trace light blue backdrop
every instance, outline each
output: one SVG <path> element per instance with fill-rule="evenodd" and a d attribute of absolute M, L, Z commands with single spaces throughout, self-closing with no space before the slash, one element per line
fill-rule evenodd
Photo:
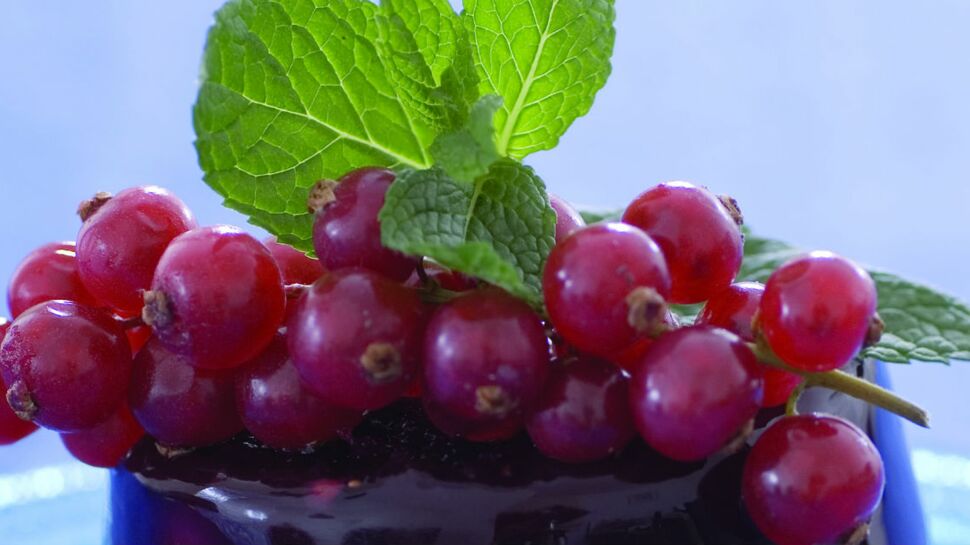
<path fill-rule="evenodd" d="M 811 248 L 831 249 L 970 299 L 970 65 L 970 1 L 946 0 L 926 2 L 821 0 L 812 2 L 741 1 L 726 2 L 618 0 L 618 34 L 613 75 L 589 116 L 578 121 L 556 150 L 529 159 L 553 190 L 580 203 L 616 208 L 656 181 L 680 178 L 697 181 L 738 197 L 754 230 Z M 220 0 L 103 1 L 5 0 L 0 7 L 0 277 L 6 279 L 24 253 L 44 242 L 76 236 L 75 205 L 95 191 L 149 182 L 168 186 L 186 200 L 204 223 L 244 221 L 220 206 L 218 197 L 201 182 L 193 151 L 190 115 L 204 33 Z M 970 532 L 970 510 L 968 498 L 970 437 L 966 432 L 965 388 L 970 384 L 970 364 L 920 364 L 893 368 L 898 390 L 933 410 L 935 429 L 928 432 L 908 427 L 937 543 L 955 543 Z M 37 434 L 16 448 L 0 449 L 0 474 L 66 461 L 52 434 Z"/>

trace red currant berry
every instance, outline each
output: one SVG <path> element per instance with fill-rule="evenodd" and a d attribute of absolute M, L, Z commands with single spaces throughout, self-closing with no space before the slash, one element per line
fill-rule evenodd
<path fill-rule="evenodd" d="M 877 294 L 875 285 L 868 273 L 850 261 L 827 252 L 813 252 L 787 262 L 774 272 L 768 280 L 761 303 L 758 321 L 765 339 L 774 352 L 785 362 L 791 366 L 810 371 L 825 371 L 840 367 L 850 361 L 860 350 L 865 340 L 876 309 Z"/>
<path fill-rule="evenodd" d="M 628 378 L 618 367 L 603 361 L 585 357 L 553 366 L 535 413 L 528 419 L 527 430 L 538 450 L 548 457 L 568 463 L 588 462 L 603 458 L 623 448 L 635 434 L 629 403 Z"/>
<path fill-rule="evenodd" d="M 555 229 L 555 240 L 557 244 L 562 241 L 568 236 L 586 225 L 581 215 L 565 200 L 554 194 L 550 193 L 549 198 L 551 207 L 555 211 L 557 219 Z"/>
<path fill-rule="evenodd" d="M 38 425 L 57 431 L 75 431 L 92 427 L 103 421 L 119 407 L 126 394 L 132 361 L 130 349 L 123 329 L 106 312 L 68 301 L 50 301 L 32 307 L 13 322 L 0 347 L 0 372 L 7 387 L 6 396 L 11 408 L 22 418 L 32 420 Z"/>
<path fill-rule="evenodd" d="M 669 266 L 672 285 L 670 300 L 675 303 L 686 304 L 702 302 L 728 286 L 734 279 L 740 268 L 743 252 L 743 240 L 739 225 L 719 199 L 705 188 L 685 182 L 669 182 L 655 187 L 639 195 L 623 213 L 623 222 L 642 228 L 661 248 Z"/>
<path fill-rule="evenodd" d="M 151 336 L 152 332 L 151 328 L 147 326 L 137 326 L 126 330 L 126 335 L 129 341 L 130 348 L 133 355 L 137 354 L 147 342 Z"/>
<path fill-rule="evenodd" d="M 422 266 L 424 270 L 426 278 L 436 285 L 446 290 L 460 292 L 471 290 L 479 287 L 479 281 L 460 272 L 451 270 L 433 261 L 425 260 Z M 405 285 L 409 287 L 418 289 L 422 288 L 425 284 L 421 276 L 416 271 L 408 280 Z"/>
<path fill-rule="evenodd" d="M 639 339 L 631 345 L 611 355 L 607 360 L 617 365 L 628 372 L 636 367 L 652 345 L 655 339 L 651 337 Z M 671 331 L 681 327 L 677 316 L 668 310 L 665 316 L 664 323 L 666 330 Z"/>
<path fill-rule="evenodd" d="M 126 403 L 121 406 L 110 418 L 93 428 L 72 433 L 65 433 L 61 434 L 62 441 L 66 448 L 75 458 L 84 463 L 95 467 L 112 468 L 118 465 L 137 442 L 144 436 L 145 432 L 132 414 Z"/>
<path fill-rule="evenodd" d="M 749 453 L 742 476 L 742 497 L 749 513 L 760 530 L 772 541 L 787 545 L 812 545 L 822 543 L 839 543 L 871 516 L 881 498 L 884 486 L 884 472 L 881 458 L 874 445 L 862 431 L 844 419 L 822 415 L 800 415 L 780 418 L 761 435 Z"/>
<path fill-rule="evenodd" d="M 327 270 L 358 266 L 380 273 L 391 279 L 402 282 L 409 278 L 419 261 L 415 258 L 384 247 L 382 243 L 378 214 L 383 206 L 387 190 L 395 179 L 395 174 L 390 170 L 378 168 L 362 168 L 346 174 L 337 184 L 327 181 L 319 183 L 311 197 L 311 206 L 318 209 L 313 230 L 313 242 L 318 257 Z"/>
<path fill-rule="evenodd" d="M 260 441 L 269 446 L 278 449 L 297 450 L 332 439 L 341 431 L 349 431 L 361 420 L 362 412 L 333 407 L 312 393 L 302 384 L 298 371 L 290 358 L 285 337 L 279 335 L 261 355 L 240 369 L 236 385 L 236 396 L 238 411 L 246 428 Z"/>
<path fill-rule="evenodd" d="M 193 365 L 208 369 L 225 369 L 235 367 L 256 356 L 271 342 L 283 320 L 286 302 L 281 273 L 271 253 L 258 240 L 234 227 L 219 226 L 192 230 L 176 238 L 168 247 L 158 265 L 150 292 L 146 292 L 143 316 L 146 323 L 152 327 L 155 337 L 172 352 L 185 356 Z"/>
<path fill-rule="evenodd" d="M 271 252 L 279 267 L 285 284 L 311 284 L 326 273 L 319 261 L 311 258 L 304 253 L 288 245 L 277 242 L 275 237 L 270 237 L 263 242 Z"/>
<path fill-rule="evenodd" d="M 800 375 L 765 366 L 764 371 L 764 396 L 762 402 L 762 407 L 775 407 L 784 404 L 789 398 L 795 389 L 804 380 Z"/>
<path fill-rule="evenodd" d="M 401 397 L 418 372 L 425 313 L 423 304 L 417 292 L 369 271 L 360 268 L 336 271 L 317 281 L 299 301 L 295 313 L 287 327 L 287 334 L 291 355 L 305 383 L 328 403 L 345 408 L 363 410 L 379 408 Z"/>
<path fill-rule="evenodd" d="M 78 236 L 78 269 L 85 286 L 100 302 L 126 315 L 134 315 L 140 313 L 143 303 L 143 293 L 151 284 L 155 269 L 165 249 L 175 237 L 197 226 L 192 214 L 180 200 L 166 190 L 155 186 L 129 188 L 101 203 L 85 220 Z"/>
<path fill-rule="evenodd" d="M 4 399 L 0 398 L 0 446 L 12 444 L 27 436 L 37 429 L 37 426 L 31 422 L 23 420 L 16 415 Z M 11 323 L 4 318 L 0 318 L 0 344 L 1 344 Z M 0 377 L 0 393 L 5 393 L 8 388 Z"/>
<path fill-rule="evenodd" d="M 646 442 L 661 454 L 680 461 L 695 461 L 714 454 L 732 440 L 757 413 L 763 394 L 762 371 L 753 353 L 741 339 L 728 331 L 707 326 L 694 326 L 680 329 L 666 334 L 656 341 L 633 372 L 630 394 L 633 413 L 638 430 Z"/>
<path fill-rule="evenodd" d="M 522 429 L 525 415 L 535 406 L 548 373 L 549 362 L 548 341 L 541 321 L 527 304 L 497 289 L 488 289 L 467 294 L 439 307 L 428 326 L 424 341 L 425 365 L 425 400 L 430 419 L 445 433 L 464 436 L 472 441 L 491 441 L 510 437 Z"/>
<path fill-rule="evenodd" d="M 752 323 L 757 312 L 765 287 L 759 282 L 741 282 L 732 284 L 709 299 L 698 315 L 695 323 L 709 325 L 726 329 L 736 334 L 746 341 L 751 342 L 755 340 Z"/>
<path fill-rule="evenodd" d="M 157 338 L 151 338 L 135 359 L 129 394 L 129 404 L 133 413 L 146 432 L 165 445 L 177 447 L 200 447 L 218 443 L 230 438 L 242 430 L 243 426 L 236 408 L 235 395 L 235 374 L 229 371 L 208 371 L 194 367 L 189 358 L 177 355 L 167 350 Z"/>
<path fill-rule="evenodd" d="M 70 300 L 90 306 L 97 306 L 96 300 L 85 288 L 79 275 L 74 242 L 49 243 L 33 251 L 18 265 L 8 286 L 8 303 L 11 315 L 15 318 L 36 304 L 52 300 Z"/>
<path fill-rule="evenodd" d="M 553 248 L 544 271 L 543 286 L 546 304 L 552 323 L 566 341 L 581 351 L 608 358 L 649 334 L 662 324 L 665 314 L 664 299 L 670 294 L 670 279 L 663 256 L 655 243 L 639 229 L 619 223 L 596 224 L 577 231 Z"/>

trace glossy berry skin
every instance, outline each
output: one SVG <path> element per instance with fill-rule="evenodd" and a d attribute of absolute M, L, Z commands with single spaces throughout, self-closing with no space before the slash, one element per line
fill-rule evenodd
<path fill-rule="evenodd" d="M 868 273 L 850 261 L 828 252 L 813 252 L 787 262 L 772 274 L 766 285 L 760 308 L 759 323 L 765 339 L 776 354 L 785 362 L 794 367 L 810 371 L 825 371 L 840 367 L 852 359 L 861 349 L 876 308 L 877 298 L 876 287 Z"/>
<path fill-rule="evenodd" d="M 760 530 L 771 540 L 782 545 L 812 545 L 820 543 L 838 543 L 860 524 L 866 522 L 877 507 L 884 488 L 884 470 L 880 455 L 865 433 L 849 422 L 837 417 L 813 414 L 784 417 L 776 421 L 761 435 L 748 455 L 742 475 L 742 497 L 748 512 Z"/>
<path fill-rule="evenodd" d="M 270 237 L 263 242 L 269 250 L 279 266 L 285 284 L 311 284 L 321 277 L 325 272 L 319 260 L 313 259 L 291 246 L 277 242 L 274 237 Z"/>
<path fill-rule="evenodd" d="M 549 196 L 550 205 L 556 214 L 555 239 L 557 244 L 574 232 L 587 225 L 582 217 L 571 204 L 557 195 L 550 193 Z"/>
<path fill-rule="evenodd" d="M 550 458 L 569 463 L 582 463 L 604 458 L 622 449 L 636 433 L 629 404 L 628 377 L 617 367 L 607 362 L 586 357 L 554 365 L 535 411 L 526 424 L 528 432 L 539 451 Z"/>
<path fill-rule="evenodd" d="M 349 267 L 363 267 L 397 281 L 404 282 L 415 269 L 419 260 L 384 247 L 381 242 L 381 235 L 378 214 L 383 206 L 386 192 L 395 179 L 395 173 L 386 169 L 369 167 L 355 170 L 342 177 L 334 190 L 334 200 L 317 212 L 313 230 L 313 242 L 316 253 L 325 269 L 332 270 Z"/>
<path fill-rule="evenodd" d="M 661 454 L 679 461 L 700 460 L 715 453 L 725 446 L 757 412 L 763 395 L 762 371 L 753 353 L 739 337 L 725 330 L 706 326 L 695 326 L 680 329 L 666 334 L 656 341 L 632 373 L 630 400 L 637 428 L 645 441 Z"/>
<path fill-rule="evenodd" d="M 234 227 L 218 226 L 191 230 L 172 241 L 158 265 L 152 285 L 152 292 L 146 294 L 145 321 L 152 326 L 155 337 L 172 352 L 185 356 L 192 364 L 204 369 L 226 369 L 235 367 L 258 355 L 272 340 L 284 317 L 285 297 L 281 273 L 271 253 L 258 240 Z"/>
<path fill-rule="evenodd" d="M 186 357 L 174 354 L 165 348 L 157 338 L 151 338 L 135 359 L 128 400 L 131 410 L 146 432 L 162 444 L 174 447 L 200 447 L 219 443 L 232 437 L 243 429 L 235 401 L 235 374 L 231 371 L 211 371 L 195 368 Z"/>
<path fill-rule="evenodd" d="M 89 291 L 103 304 L 125 315 L 138 315 L 143 304 L 143 293 L 151 284 L 155 269 L 165 249 L 174 238 L 196 227 L 195 219 L 186 206 L 176 197 L 166 190 L 155 186 L 146 186 L 127 189 L 112 197 L 85 220 L 78 235 L 77 250 L 80 277 Z"/>
<path fill-rule="evenodd" d="M 106 468 L 113 468 L 121 462 L 133 446 L 144 436 L 145 432 L 132 414 L 125 402 L 119 409 L 104 422 L 92 428 L 72 433 L 65 433 L 61 434 L 62 441 L 66 448 L 76 459 L 90 466 Z"/>
<path fill-rule="evenodd" d="M 660 246 L 667 261 L 672 281 L 671 302 L 682 304 L 698 303 L 706 300 L 729 285 L 734 279 L 740 267 L 743 254 L 743 241 L 740 227 L 719 199 L 708 190 L 686 182 L 669 182 L 657 186 L 639 195 L 624 212 L 622 220 L 643 230 Z"/>
<path fill-rule="evenodd" d="M 32 252 L 17 266 L 8 286 L 8 304 L 12 317 L 16 318 L 28 309 L 39 303 L 52 300 L 70 300 L 90 306 L 97 306 L 97 302 L 84 286 L 79 275 L 74 242 L 60 242 L 43 245 Z"/>
<path fill-rule="evenodd" d="M 8 401 L 15 412 L 31 417 L 35 424 L 57 431 L 75 431 L 92 427 L 103 421 L 119 407 L 125 397 L 132 365 L 131 353 L 124 331 L 108 313 L 69 301 L 50 301 L 33 307 L 15 320 L 0 345 L 0 367 Z"/>
<path fill-rule="evenodd" d="M 0 446 L 12 444 L 27 436 L 37 429 L 37 426 L 31 422 L 20 419 L 13 411 L 4 399 L 0 399 Z M 1 344 L 11 323 L 6 318 L 0 318 L 0 342 Z M 7 388 L 1 377 L 0 380 L 0 392 L 6 392 Z"/>
<path fill-rule="evenodd" d="M 618 223 L 592 225 L 577 231 L 555 246 L 550 254 L 543 274 L 543 289 L 547 308 L 552 323 L 566 341 L 581 351 L 605 358 L 609 358 L 647 335 L 648 331 L 639 330 L 631 319 L 632 297 L 638 288 L 649 288 L 665 299 L 670 293 L 670 277 L 661 251 L 652 240 L 637 228 Z M 656 313 L 664 311 L 661 306 Z"/>
<path fill-rule="evenodd" d="M 721 327 L 738 335 L 747 342 L 756 341 L 752 323 L 759 308 L 764 289 L 762 284 L 755 282 L 740 282 L 732 285 L 713 296 L 705 305 L 699 314 L 695 323 Z M 803 380 L 799 375 L 772 368 L 764 367 L 764 392 L 762 407 L 773 407 L 785 403 L 792 392 Z"/>
<path fill-rule="evenodd" d="M 423 304 L 417 292 L 365 269 L 357 268 L 332 272 L 315 283 L 300 300 L 287 328 L 288 344 L 295 364 L 307 386 L 330 404 L 350 409 L 364 410 L 379 408 L 401 397 L 418 373 L 425 312 Z"/>
<path fill-rule="evenodd" d="M 290 358 L 285 337 L 279 335 L 261 355 L 241 368 L 236 379 L 236 399 L 238 411 L 246 428 L 261 442 L 276 449 L 299 450 L 311 445 L 333 439 L 339 432 L 351 430 L 361 419 L 362 412 L 338 408 L 326 403 L 302 384 L 298 371 Z"/>
<path fill-rule="evenodd" d="M 430 418 L 445 433 L 462 436 L 473 441 L 490 441 L 508 438 L 522 430 L 525 417 L 537 403 L 549 371 L 549 348 L 542 322 L 527 304 L 497 289 L 489 289 L 470 293 L 440 306 L 429 323 L 424 339 L 424 399 Z"/>

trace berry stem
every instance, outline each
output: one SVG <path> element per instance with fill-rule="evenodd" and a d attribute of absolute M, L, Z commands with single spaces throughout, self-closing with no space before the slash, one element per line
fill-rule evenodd
<path fill-rule="evenodd" d="M 929 428 L 929 414 L 922 408 L 877 385 L 839 370 L 816 373 L 798 369 L 788 366 L 763 343 L 748 343 L 757 357 L 763 364 L 803 376 L 805 380 L 803 384 L 804 388 L 818 386 L 841 392 L 869 403 L 894 413 L 924 428 Z"/>
<path fill-rule="evenodd" d="M 799 399 L 806 388 L 806 381 L 801 381 L 790 394 L 785 407 L 785 412 L 786 416 L 794 416 L 798 414 L 797 405 Z"/>

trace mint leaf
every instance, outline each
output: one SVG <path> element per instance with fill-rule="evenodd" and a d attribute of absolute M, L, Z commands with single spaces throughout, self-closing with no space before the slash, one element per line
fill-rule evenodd
<path fill-rule="evenodd" d="M 194 111 L 196 146 L 206 182 L 224 197 L 227 205 L 250 216 L 250 221 L 277 235 L 281 241 L 309 250 L 312 220 L 304 208 L 307 189 L 319 178 L 334 178 L 362 165 L 425 168 L 431 165 L 430 146 L 438 135 L 452 129 L 463 120 L 475 78 L 471 71 L 471 53 L 460 20 L 444 0 L 391 0 L 380 7 L 366 0 L 232 0 L 220 9 L 208 37 L 202 68 L 202 83 Z"/>
<path fill-rule="evenodd" d="M 879 301 L 878 311 L 887 326 L 879 343 L 864 350 L 863 355 L 887 362 L 906 363 L 915 360 L 947 363 L 951 360 L 970 360 L 970 307 L 956 299 L 927 287 L 881 271 L 869 271 L 877 285 Z M 745 240 L 745 257 L 739 279 L 765 281 L 776 268 L 802 251 L 780 241 L 749 236 Z"/>
<path fill-rule="evenodd" d="M 595 223 L 620 221 L 624 210 L 610 210 L 602 211 L 580 210 L 579 213 L 587 225 L 595 224 Z"/>
<path fill-rule="evenodd" d="M 439 168 L 404 172 L 389 190 L 380 217 L 383 244 L 411 255 L 425 255 L 448 267 L 497 285 L 537 306 L 542 304 L 541 277 L 546 257 L 554 244 L 555 214 L 549 204 L 545 186 L 530 168 L 505 158 L 493 164 L 487 173 L 471 184 L 455 181 Z"/>
<path fill-rule="evenodd" d="M 500 94 L 506 101 L 496 117 L 498 153 L 520 159 L 536 151 L 551 149 L 576 118 L 586 114 L 592 105 L 595 94 L 605 83 L 611 69 L 610 61 L 615 37 L 613 24 L 615 13 L 613 0 L 466 0 L 464 17 L 478 68 L 481 94 Z"/>
<path fill-rule="evenodd" d="M 496 111 L 502 106 L 502 98 L 496 95 L 486 95 L 478 100 L 472 107 L 465 125 L 456 131 L 439 136 L 430 149 L 436 165 L 442 168 L 449 176 L 458 181 L 471 182 L 488 171 L 490 165 L 500 158 L 495 143 L 494 118 Z"/>

